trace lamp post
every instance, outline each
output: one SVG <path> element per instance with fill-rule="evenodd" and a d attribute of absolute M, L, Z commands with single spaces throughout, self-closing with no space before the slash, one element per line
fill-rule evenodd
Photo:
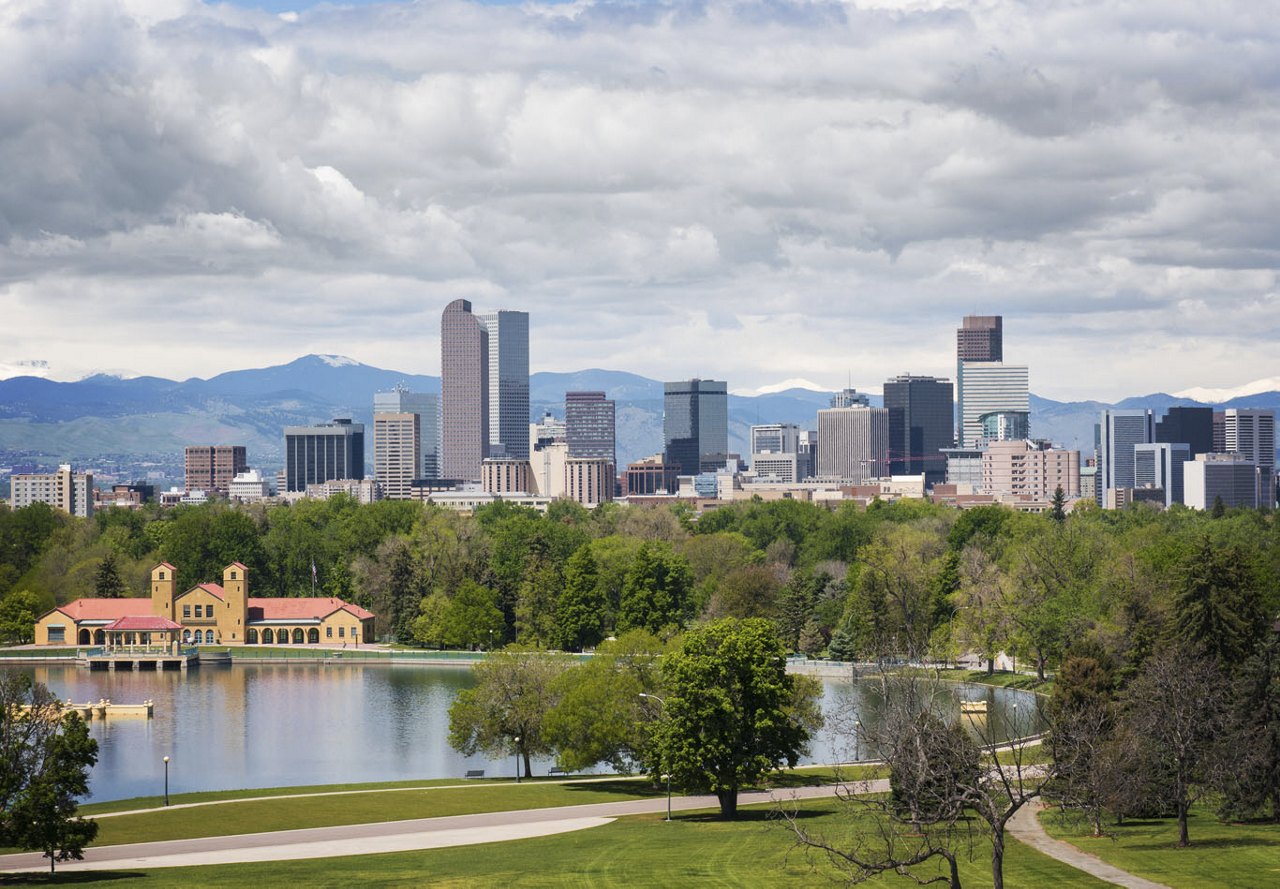
<path fill-rule="evenodd" d="M 169 804 L 169 769 L 170 757 L 167 755 L 163 757 L 164 769 L 164 800 L 163 804 L 167 807 Z"/>
<path fill-rule="evenodd" d="M 520 770 L 520 749 L 519 747 L 521 739 L 520 735 L 514 738 L 515 746 L 515 769 L 516 783 L 520 783 L 521 779 Z"/>
<path fill-rule="evenodd" d="M 667 807 L 666 822 L 672 821 L 671 810 L 672 801 L 671 792 L 671 775 L 669 767 L 663 776 L 666 780 L 667 794 Z M 664 712 L 666 707 L 665 700 L 656 695 L 644 693 L 639 693 L 639 697 L 657 701 L 662 708 Z"/>

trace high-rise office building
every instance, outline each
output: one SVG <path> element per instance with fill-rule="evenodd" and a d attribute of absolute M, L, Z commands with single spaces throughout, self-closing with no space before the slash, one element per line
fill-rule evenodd
<path fill-rule="evenodd" d="M 44 503 L 81 518 L 92 518 L 94 509 L 94 486 L 92 473 L 75 473 L 70 464 L 62 464 L 56 473 L 48 474 L 23 473 L 12 475 L 10 479 L 10 507 L 16 511 L 37 502 Z"/>
<path fill-rule="evenodd" d="M 422 465 L 421 456 L 421 416 L 414 412 L 397 413 L 375 412 L 373 416 L 374 432 L 374 460 L 375 478 L 381 488 L 382 496 L 387 499 L 405 500 L 413 498 L 413 482 L 417 477 Z"/>
<path fill-rule="evenodd" d="M 960 361 L 958 369 L 957 394 L 957 407 L 960 424 L 960 447 L 975 448 L 983 437 L 983 416 L 1005 412 L 1029 414 L 1029 373 L 1026 365 L 1010 365 L 999 362 Z"/>
<path fill-rule="evenodd" d="M 374 393 L 373 413 L 395 414 L 412 413 L 419 416 L 419 447 L 421 455 L 420 467 L 416 471 L 415 479 L 436 479 L 440 477 L 439 445 L 439 397 L 435 394 L 415 393 L 399 386 L 389 392 Z"/>
<path fill-rule="evenodd" d="M 775 480 L 781 483 L 794 483 L 809 475 L 808 454 L 801 455 L 800 450 L 803 433 L 795 424 L 763 424 L 750 426 L 750 449 L 751 468 L 758 478 L 765 480 Z"/>
<path fill-rule="evenodd" d="M 1257 508 L 1260 504 L 1258 497 L 1260 467 L 1235 454 L 1207 453 L 1183 464 L 1186 505 L 1199 510 L 1211 510 L 1219 497 L 1225 507 Z"/>
<path fill-rule="evenodd" d="M 821 409 L 817 414 L 819 450 L 817 472 L 818 478 L 843 481 L 852 484 L 861 484 L 872 478 L 886 477 L 889 473 L 889 413 L 885 408 L 856 407 Z"/>
<path fill-rule="evenodd" d="M 292 492 L 305 492 L 308 485 L 325 483 L 331 480 L 363 480 L 365 475 L 364 426 L 345 418 L 337 418 L 331 424 L 285 427 L 285 490 Z"/>
<path fill-rule="evenodd" d="M 984 414 L 979 418 L 982 430 L 982 439 L 989 443 L 1030 439 L 1029 413 L 1018 411 L 997 411 Z"/>
<path fill-rule="evenodd" d="M 1186 443 L 1190 450 L 1190 460 L 1201 454 L 1214 451 L 1213 436 L 1213 409 L 1208 407 L 1175 406 L 1169 408 L 1164 417 L 1155 424 L 1155 442 L 1160 443 Z"/>
<path fill-rule="evenodd" d="M 702 459 L 714 455 L 726 455 L 728 451 L 727 383 L 722 381 L 696 379 L 666 383 L 664 387 L 664 454 L 666 464 L 677 466 L 680 475 L 697 475 L 700 471 Z"/>
<path fill-rule="evenodd" d="M 761 424 L 751 426 L 749 431 L 750 437 L 750 450 L 752 455 L 765 453 L 778 454 L 798 453 L 801 435 L 801 429 L 796 424 Z"/>
<path fill-rule="evenodd" d="M 842 408 L 858 406 L 870 406 L 870 401 L 868 396 L 863 393 L 859 393 L 855 388 L 846 388 L 833 394 L 829 401 L 830 408 Z"/>
<path fill-rule="evenodd" d="M 1192 458 L 1189 446 L 1184 442 L 1154 442 L 1134 445 L 1134 489 L 1161 489 L 1164 493 L 1164 504 L 1166 508 L 1175 503 L 1185 503 L 1183 464 Z"/>
<path fill-rule="evenodd" d="M 1272 507 L 1275 501 L 1275 415 L 1272 409 L 1240 409 L 1224 410 L 1224 423 L 1225 453 L 1236 455 L 1258 467 L 1257 480 L 1257 500 L 1260 505 Z"/>
<path fill-rule="evenodd" d="M 1151 410 L 1143 409 L 1108 409 L 1102 411 L 1098 432 L 1098 470 L 1096 495 L 1100 505 L 1106 505 L 1107 490 L 1133 489 L 1136 485 L 1134 459 L 1136 445 L 1151 443 L 1154 438 L 1154 423 Z"/>
<path fill-rule="evenodd" d="M 1002 316 L 965 316 L 962 321 L 962 326 L 957 331 L 957 361 L 998 362 L 1003 361 Z"/>
<path fill-rule="evenodd" d="M 528 425 L 530 421 L 529 388 L 529 314 L 522 311 L 500 310 L 476 315 L 488 331 L 488 433 L 489 453 L 516 459 L 528 459 Z"/>
<path fill-rule="evenodd" d="M 592 391 L 576 391 L 565 393 L 565 433 L 569 456 L 573 458 L 598 458 L 615 462 L 615 401 L 606 398 L 604 392 Z"/>
<path fill-rule="evenodd" d="M 981 490 L 985 493 L 1018 497 L 1038 501 L 1050 500 L 1060 487 L 1067 499 L 1079 498 L 1080 456 L 1079 451 L 1054 448 L 1047 442 L 1021 439 L 992 442 L 981 454 L 982 482 Z"/>
<path fill-rule="evenodd" d="M 246 446 L 226 446 L 186 446 L 184 454 L 185 473 L 184 488 L 187 493 L 197 490 L 228 496 L 232 479 L 237 475 L 248 470 Z"/>
<path fill-rule="evenodd" d="M 946 457 L 940 451 L 951 446 L 953 429 L 953 386 L 949 380 L 928 376 L 901 375 L 884 383 L 884 407 L 889 413 L 889 439 L 890 475 L 925 475 L 926 485 L 940 484 L 946 479 Z"/>
<path fill-rule="evenodd" d="M 479 481 L 482 461 L 489 453 L 490 431 L 490 380 L 489 329 L 471 310 L 471 302 L 459 298 L 448 305 L 442 315 L 441 338 L 441 437 L 440 476 L 449 479 Z M 527 419 L 526 415 L 524 430 L 527 436 Z"/>

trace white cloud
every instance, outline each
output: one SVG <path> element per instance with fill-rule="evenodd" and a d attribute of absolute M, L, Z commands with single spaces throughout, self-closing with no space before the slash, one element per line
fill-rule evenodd
<path fill-rule="evenodd" d="M 47 355 L 59 374 L 113 362 L 93 350 L 144 325 L 158 336 L 129 359 L 142 372 L 188 376 L 182 333 L 203 322 L 226 343 L 204 353 L 210 372 L 318 350 L 434 374 L 439 310 L 455 296 L 532 311 L 535 367 L 615 366 L 668 378 L 696 372 L 748 389 L 790 377 L 875 389 L 891 373 L 952 373 L 953 327 L 970 310 L 1004 312 L 1010 358 L 1029 361 L 1036 390 L 1053 396 L 1113 396 L 1202 385 L 1228 386 L 1280 371 L 1271 343 L 1280 332 L 1280 186 L 1273 134 L 1280 129 L 1280 24 L 1256 4 L 1057 2 L 709 2 L 480 5 L 455 0 L 349 8 L 323 5 L 284 16 L 188 0 L 12 0 L 0 8 L 0 165 L 0 304 L 25 326 L 0 328 L 0 354 Z"/>

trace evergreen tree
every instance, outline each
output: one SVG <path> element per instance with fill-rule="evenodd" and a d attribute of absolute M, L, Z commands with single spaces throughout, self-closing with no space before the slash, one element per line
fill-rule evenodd
<path fill-rule="evenodd" d="M 1215 547 L 1206 536 L 1184 565 L 1176 595 L 1177 633 L 1182 640 L 1214 657 L 1224 670 L 1233 671 L 1251 655 L 1267 626 L 1259 595 L 1244 554 L 1238 546 Z"/>
<path fill-rule="evenodd" d="M 1224 502 L 1221 495 L 1216 495 L 1210 511 L 1211 518 L 1216 519 L 1224 518 L 1226 510 Z"/>
<path fill-rule="evenodd" d="M 1051 509 L 1049 514 L 1051 519 L 1056 523 L 1060 525 L 1066 520 L 1065 505 L 1065 492 L 1060 485 L 1056 487 L 1053 497 Z"/>
<path fill-rule="evenodd" d="M 598 645 L 604 636 L 606 602 L 600 588 L 597 564 L 589 546 L 583 546 L 569 559 L 564 575 L 563 589 L 556 604 L 555 623 L 558 648 L 578 651 Z"/>
<path fill-rule="evenodd" d="M 118 573 L 114 554 L 109 553 L 100 561 L 95 577 L 95 596 L 99 598 L 123 598 L 127 593 L 127 588 L 120 578 Z"/>
<path fill-rule="evenodd" d="M 623 586 L 617 630 L 644 629 L 656 634 L 666 627 L 681 627 L 689 616 L 692 588 L 692 575 L 687 561 L 665 548 L 646 543 L 641 547 L 627 573 Z"/>
<path fill-rule="evenodd" d="M 1236 684 L 1229 724 L 1220 746 L 1221 754 L 1227 766 L 1223 783 L 1223 815 L 1234 818 L 1254 817 L 1269 806 L 1272 821 L 1280 821 L 1280 638 L 1273 634 L 1243 666 Z"/>
<path fill-rule="evenodd" d="M 388 580 L 388 597 L 390 608 L 390 630 L 396 640 L 403 643 L 413 639 L 413 623 L 418 615 L 421 598 L 417 591 L 412 560 L 408 549 L 402 546 L 397 548 L 393 555 Z"/>

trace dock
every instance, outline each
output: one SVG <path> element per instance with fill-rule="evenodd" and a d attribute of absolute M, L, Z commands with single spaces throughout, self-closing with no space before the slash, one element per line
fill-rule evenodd
<path fill-rule="evenodd" d="M 123 647 L 96 647 L 83 650 L 77 655 L 77 663 L 91 670 L 106 671 L 145 671 L 186 670 L 200 663 L 201 657 L 197 648 L 174 648 L 147 646 L 127 646 Z"/>

